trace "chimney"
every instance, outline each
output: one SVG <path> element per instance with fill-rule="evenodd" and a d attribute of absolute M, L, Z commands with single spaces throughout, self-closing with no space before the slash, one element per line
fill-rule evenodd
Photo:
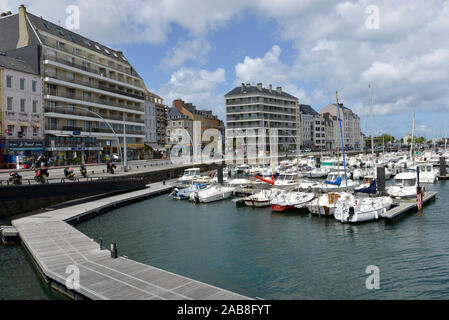
<path fill-rule="evenodd" d="M 245 89 L 245 85 L 243 82 L 241 85 L 241 91 L 243 92 Z"/>
<path fill-rule="evenodd" d="M 261 91 L 262 91 L 263 87 L 262 89 L 262 83 L 258 83 L 257 86 L 258 90 Z"/>
<path fill-rule="evenodd" d="M 272 92 L 272 84 L 269 84 L 269 90 L 271 94 Z"/>
<path fill-rule="evenodd" d="M 27 21 L 26 10 L 25 6 L 22 4 L 19 8 L 19 39 L 16 48 L 20 48 L 25 47 L 30 45 L 30 37 L 28 29 Z"/>
<path fill-rule="evenodd" d="M 282 87 L 277 87 L 276 90 L 279 94 L 282 94 Z"/>
<path fill-rule="evenodd" d="M 251 84 L 249 83 L 246 84 L 247 88 L 250 88 Z"/>

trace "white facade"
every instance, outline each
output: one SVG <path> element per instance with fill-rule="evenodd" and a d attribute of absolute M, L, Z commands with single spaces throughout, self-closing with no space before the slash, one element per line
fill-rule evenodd
<path fill-rule="evenodd" d="M 3 108 L 4 133 L 7 139 L 43 140 L 44 136 L 44 120 L 42 102 L 42 81 L 40 76 L 28 73 L 21 72 L 9 69 L 3 69 Z"/>
<path fill-rule="evenodd" d="M 364 142 L 360 127 L 360 118 L 349 109 L 341 105 L 340 108 L 341 122 L 343 130 L 343 142 L 345 147 L 363 148 Z M 334 122 L 334 128 L 335 146 L 341 146 L 341 141 L 340 124 L 338 120 L 338 109 L 336 104 L 331 104 L 326 107 L 320 111 L 321 114 L 328 113 L 333 116 L 337 117 L 337 121 L 336 126 Z"/>
<path fill-rule="evenodd" d="M 265 136 L 266 142 L 266 147 L 269 148 L 269 129 L 278 129 L 278 144 L 284 149 L 296 149 L 296 137 L 297 105 L 298 99 L 286 93 L 279 87 L 274 90 L 270 85 L 269 89 L 263 88 L 261 83 L 256 86 L 252 86 L 248 83 L 234 89 L 225 96 L 226 102 L 226 135 L 229 136 L 229 130 L 240 130 L 245 136 L 245 145 L 264 145 L 260 141 L 261 137 Z"/>

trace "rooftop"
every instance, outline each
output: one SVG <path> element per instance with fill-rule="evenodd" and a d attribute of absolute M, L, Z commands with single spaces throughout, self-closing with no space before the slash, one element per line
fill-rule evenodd
<path fill-rule="evenodd" d="M 242 85 L 235 88 L 226 94 L 225 97 L 229 97 L 238 95 L 247 94 L 259 94 L 270 95 L 275 97 L 279 97 L 297 100 L 299 99 L 283 91 L 281 87 L 277 87 L 276 89 L 271 88 L 263 88 L 261 83 L 258 84 L 258 86 L 251 86 L 249 83 L 245 84 L 242 83 Z"/>
<path fill-rule="evenodd" d="M 1 52 L 0 53 L 0 67 L 17 71 L 33 74 L 37 74 L 31 67 L 28 63 L 22 60 L 17 59 L 10 57 Z"/>

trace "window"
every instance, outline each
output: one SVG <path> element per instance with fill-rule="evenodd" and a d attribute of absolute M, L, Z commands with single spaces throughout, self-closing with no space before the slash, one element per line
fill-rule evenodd
<path fill-rule="evenodd" d="M 67 126 L 72 127 L 76 126 L 75 125 L 75 120 L 72 119 L 68 119 L 67 122 Z"/>
<path fill-rule="evenodd" d="M 33 136 L 38 136 L 39 134 L 39 128 L 36 126 L 34 126 L 33 129 Z"/>
<path fill-rule="evenodd" d="M 25 79 L 21 78 L 20 81 L 20 88 L 21 90 L 25 90 Z"/>
<path fill-rule="evenodd" d="M 25 99 L 21 99 L 20 104 L 20 112 L 25 112 L 25 104 L 26 100 Z"/>
<path fill-rule="evenodd" d="M 58 41 L 57 42 L 57 47 L 62 50 L 64 50 L 65 46 L 65 43 Z"/>
<path fill-rule="evenodd" d="M 38 101 L 33 101 L 32 106 L 32 111 L 33 113 L 37 113 L 37 109 Z"/>
<path fill-rule="evenodd" d="M 59 34 L 59 35 L 64 36 L 64 34 L 61 28 L 58 28 L 56 29 Z"/>
<path fill-rule="evenodd" d="M 7 88 L 12 88 L 12 78 L 14 77 L 10 76 L 8 76 L 6 77 L 7 81 L 6 80 L 7 84 Z"/>
<path fill-rule="evenodd" d="M 109 55 L 110 55 L 110 52 L 106 49 L 104 49 L 105 52 Z"/>
<path fill-rule="evenodd" d="M 32 81 L 32 91 L 35 92 L 37 91 L 37 82 L 36 81 Z"/>
<path fill-rule="evenodd" d="M 76 41 L 73 35 L 71 34 L 69 34 L 69 37 L 72 42 L 76 42 Z"/>
<path fill-rule="evenodd" d="M 48 101 L 48 108 L 50 112 L 55 111 L 56 107 L 56 102 L 54 101 Z"/>
<path fill-rule="evenodd" d="M 48 30 L 50 30 L 50 29 L 49 25 L 45 22 L 43 22 L 44 27 Z"/>
<path fill-rule="evenodd" d="M 14 126 L 12 125 L 8 125 L 8 136 L 12 136 L 14 133 Z"/>
<path fill-rule="evenodd" d="M 87 39 L 83 39 L 84 44 L 88 46 L 91 46 L 91 44 Z"/>
<path fill-rule="evenodd" d="M 7 100 L 7 109 L 8 111 L 12 111 L 13 109 L 13 99 L 12 97 L 8 97 Z"/>
<path fill-rule="evenodd" d="M 81 56 L 81 50 L 77 48 L 73 48 L 73 51 L 75 55 Z"/>
<path fill-rule="evenodd" d="M 95 43 L 95 47 L 97 50 L 101 50 L 99 46 L 96 44 Z"/>
<path fill-rule="evenodd" d="M 23 126 L 20 127 L 20 132 L 18 133 L 18 137 L 26 137 L 27 131 L 27 127 Z"/>
<path fill-rule="evenodd" d="M 56 52 L 52 50 L 48 49 L 47 50 L 47 56 L 55 58 L 53 57 L 56 57 Z"/>
<path fill-rule="evenodd" d="M 74 98 L 75 94 L 75 90 L 71 88 L 66 88 L 67 98 Z"/>

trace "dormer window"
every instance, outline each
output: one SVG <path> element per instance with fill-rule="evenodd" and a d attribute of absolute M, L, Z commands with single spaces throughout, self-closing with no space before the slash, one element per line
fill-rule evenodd
<path fill-rule="evenodd" d="M 64 34 L 61 28 L 58 28 L 56 29 L 59 34 L 60 35 L 64 37 Z"/>
<path fill-rule="evenodd" d="M 71 41 L 76 43 L 76 41 L 73 35 L 71 34 L 69 34 L 69 37 Z"/>

